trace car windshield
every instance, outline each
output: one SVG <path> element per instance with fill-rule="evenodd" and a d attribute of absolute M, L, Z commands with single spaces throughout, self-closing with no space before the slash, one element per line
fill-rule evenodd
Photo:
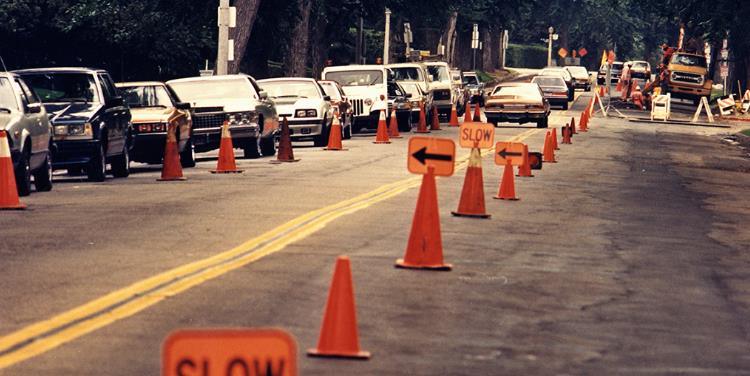
<path fill-rule="evenodd" d="M 492 95 L 496 97 L 521 97 L 533 99 L 534 98 L 540 98 L 541 96 L 537 85 L 522 85 L 520 86 L 500 86 L 496 88 Z"/>
<path fill-rule="evenodd" d="M 671 64 L 675 64 L 689 66 L 696 66 L 706 68 L 706 60 L 704 57 L 691 55 L 676 54 L 672 55 Z"/>
<path fill-rule="evenodd" d="M 0 109 L 18 110 L 17 100 L 9 79 L 2 77 L 4 78 L 0 78 Z"/>
<path fill-rule="evenodd" d="M 572 67 L 567 67 L 567 68 L 571 74 L 572 75 L 578 77 L 588 77 L 588 72 L 585 67 L 579 66 L 570 66 Z"/>
<path fill-rule="evenodd" d="M 237 78 L 239 79 L 204 80 L 173 82 L 169 84 L 181 101 L 190 102 L 198 100 L 215 99 L 246 99 L 251 98 L 258 99 L 257 94 L 248 80 L 244 78 Z"/>
<path fill-rule="evenodd" d="M 72 102 L 101 102 L 96 87 L 96 83 L 93 74 L 77 73 L 49 73 L 47 74 L 38 74 L 24 75 L 24 80 L 40 98 L 42 102 L 47 103 Z"/>
<path fill-rule="evenodd" d="M 560 76 L 566 81 L 570 81 L 572 78 L 570 74 L 567 70 L 559 68 L 556 68 L 552 69 L 546 69 L 542 70 L 541 75 L 556 75 Z"/>
<path fill-rule="evenodd" d="M 335 81 L 342 86 L 369 86 L 383 83 L 383 72 L 378 70 L 357 70 L 355 71 L 337 71 L 327 72 L 325 75 L 325 79 Z"/>
<path fill-rule="evenodd" d="M 622 70 L 624 65 L 623 63 L 614 63 L 612 66 L 612 70 Z"/>
<path fill-rule="evenodd" d="M 533 78 L 531 82 L 543 87 L 551 87 L 556 86 L 561 87 L 565 87 L 566 85 L 564 81 L 561 77 L 557 76 L 538 76 Z"/>
<path fill-rule="evenodd" d="M 646 69 L 648 68 L 648 64 L 644 62 L 634 62 L 631 69 Z"/>
<path fill-rule="evenodd" d="M 401 84 L 401 87 L 408 93 L 412 95 L 412 100 L 417 99 L 421 97 L 421 93 L 418 85 L 414 84 L 410 84 L 406 83 L 408 84 Z"/>
<path fill-rule="evenodd" d="M 153 85 L 147 86 L 134 86 L 120 87 L 119 90 L 122 95 L 124 100 L 131 108 L 152 107 L 159 107 L 168 108 L 173 107 L 172 101 L 165 87 Z"/>
<path fill-rule="evenodd" d="M 322 97 L 315 83 L 308 81 L 262 81 L 257 83 L 262 89 L 268 93 L 269 98 L 275 99 L 280 98 L 320 98 Z"/>
<path fill-rule="evenodd" d="M 335 84 L 328 82 L 321 82 L 320 84 L 323 89 L 325 93 L 325 95 L 329 96 L 331 99 L 337 101 L 342 100 L 340 93 Z"/>
<path fill-rule="evenodd" d="M 429 74 L 433 77 L 433 81 L 447 82 L 450 82 L 451 80 L 448 70 L 444 65 L 440 65 L 427 66 Z"/>
<path fill-rule="evenodd" d="M 425 80 L 422 73 L 421 69 L 414 67 L 399 67 L 395 68 L 390 68 L 393 73 L 393 79 L 398 81 L 421 82 Z"/>
<path fill-rule="evenodd" d="M 465 82 L 469 85 L 477 85 L 479 84 L 478 80 L 476 76 L 464 76 L 464 78 Z"/>

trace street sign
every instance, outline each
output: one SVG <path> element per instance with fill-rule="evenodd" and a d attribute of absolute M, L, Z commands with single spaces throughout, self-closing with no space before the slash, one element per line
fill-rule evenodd
<path fill-rule="evenodd" d="M 589 52 L 585 49 L 587 48 L 580 48 L 578 51 L 579 56 L 581 57 L 585 57 L 588 53 Z"/>
<path fill-rule="evenodd" d="M 472 122 L 466 122 L 461 125 L 459 132 L 459 145 L 463 148 L 474 148 L 475 146 L 481 149 L 488 149 L 492 147 L 494 142 L 494 135 L 495 129 L 494 125 L 488 123 Z"/>
<path fill-rule="evenodd" d="M 162 376 L 200 375 L 240 375 L 258 374 L 252 370 L 261 370 L 263 375 L 297 376 L 297 366 L 296 343 L 288 333 L 277 329 L 241 329 L 235 330 L 221 329 L 219 330 L 185 330 L 172 333 L 163 344 L 162 353 Z"/>
<path fill-rule="evenodd" d="M 455 164 L 455 143 L 452 139 L 423 137 L 411 137 L 409 142 L 407 167 L 410 172 L 416 174 L 427 174 L 429 168 L 434 168 L 433 173 L 438 176 L 449 176 L 453 175 Z"/>
<path fill-rule="evenodd" d="M 722 64 L 720 67 L 720 76 L 723 78 L 727 78 L 729 75 L 729 69 L 728 65 Z"/>
<path fill-rule="evenodd" d="M 560 48 L 558 52 L 558 55 L 562 58 L 564 58 L 568 55 L 568 51 L 564 48 Z"/>
<path fill-rule="evenodd" d="M 495 163 L 498 165 L 506 165 L 507 161 L 510 161 L 512 165 L 517 166 L 523 165 L 524 161 L 524 144 L 516 142 L 497 142 L 495 149 Z"/>

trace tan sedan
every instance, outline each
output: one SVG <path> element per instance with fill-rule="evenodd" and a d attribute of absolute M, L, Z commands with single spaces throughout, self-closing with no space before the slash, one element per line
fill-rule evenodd
<path fill-rule="evenodd" d="M 486 102 L 485 111 L 488 122 L 492 123 L 496 126 L 501 122 L 513 122 L 521 124 L 529 122 L 536 122 L 538 128 L 547 128 L 550 111 L 550 105 L 539 86 L 535 83 L 505 83 L 495 87 Z"/>

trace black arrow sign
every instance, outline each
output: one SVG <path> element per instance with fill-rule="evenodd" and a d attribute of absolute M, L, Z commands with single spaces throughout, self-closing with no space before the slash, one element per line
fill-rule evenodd
<path fill-rule="evenodd" d="M 416 159 L 422 164 L 425 164 L 425 161 L 428 160 L 447 161 L 449 162 L 453 160 L 453 156 L 451 155 L 437 154 L 427 153 L 427 147 L 423 147 L 411 155 Z"/>
<path fill-rule="evenodd" d="M 507 152 L 506 149 L 502 149 L 498 154 L 503 158 L 505 159 L 507 156 L 516 157 L 522 157 L 523 155 L 523 153 L 511 152 Z"/>

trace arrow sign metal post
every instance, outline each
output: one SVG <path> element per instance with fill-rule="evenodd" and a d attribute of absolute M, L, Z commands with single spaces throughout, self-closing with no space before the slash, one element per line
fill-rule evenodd
<path fill-rule="evenodd" d="M 498 142 L 495 147 L 495 163 L 498 165 L 504 166 L 507 161 L 511 161 L 511 164 L 515 166 L 521 166 L 523 163 L 525 158 L 524 151 L 524 144 L 516 142 Z"/>
<path fill-rule="evenodd" d="M 450 139 L 426 137 L 412 137 L 409 142 L 407 165 L 409 172 L 416 174 L 427 174 L 431 167 L 435 176 L 449 176 L 453 175 L 455 164 L 455 152 L 456 146 L 454 141 Z"/>

